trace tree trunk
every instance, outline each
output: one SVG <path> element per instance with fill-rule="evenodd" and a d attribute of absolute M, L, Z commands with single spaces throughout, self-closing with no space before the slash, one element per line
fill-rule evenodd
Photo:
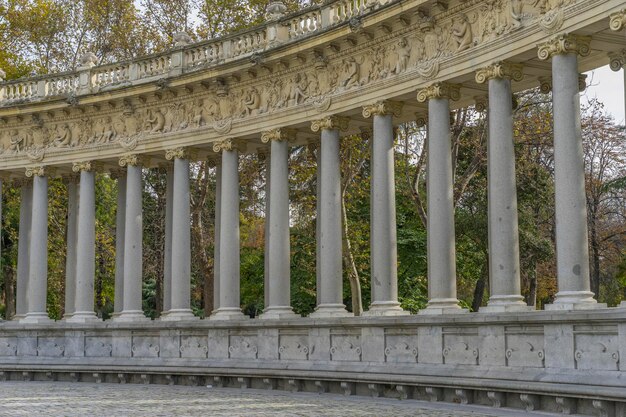
<path fill-rule="evenodd" d="M 537 299 L 537 262 L 535 261 L 531 269 L 528 274 L 529 278 L 529 290 L 526 302 L 528 306 L 536 307 Z"/>
<path fill-rule="evenodd" d="M 591 240 L 591 261 L 592 266 L 591 275 L 591 290 L 599 301 L 600 295 L 600 244 L 597 232 L 597 209 L 599 202 L 594 201 L 594 205 L 591 212 L 591 216 L 589 228 Z"/>
<path fill-rule="evenodd" d="M 97 259 L 98 265 L 98 272 L 95 277 L 95 302 L 96 313 L 98 317 L 103 317 L 104 304 L 103 289 L 103 278 L 107 275 L 106 267 L 104 249 L 101 241 L 98 238 L 97 243 L 97 251 L 98 255 Z"/>
<path fill-rule="evenodd" d="M 488 264 L 486 261 L 481 270 L 481 275 L 476 284 L 473 296 L 472 307 L 472 311 L 475 312 L 479 310 L 482 304 L 486 286 L 488 282 Z"/>
<path fill-rule="evenodd" d="M 344 267 L 347 272 L 351 289 L 352 307 L 352 311 L 355 316 L 360 316 L 363 311 L 361 290 L 359 276 L 352 251 L 351 243 L 348 236 L 347 212 L 345 206 L 345 198 L 343 192 L 341 204 L 342 210 L 342 235 L 343 259 Z"/>

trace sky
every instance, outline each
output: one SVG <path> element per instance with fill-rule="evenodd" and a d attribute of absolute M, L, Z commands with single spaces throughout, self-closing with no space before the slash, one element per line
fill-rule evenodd
<path fill-rule="evenodd" d="M 624 79 L 623 70 L 616 72 L 612 71 L 608 65 L 586 73 L 588 75 L 587 80 L 588 87 L 581 95 L 582 101 L 596 98 L 605 105 L 607 112 L 612 114 L 617 124 L 624 125 L 626 119 L 624 97 Z"/>

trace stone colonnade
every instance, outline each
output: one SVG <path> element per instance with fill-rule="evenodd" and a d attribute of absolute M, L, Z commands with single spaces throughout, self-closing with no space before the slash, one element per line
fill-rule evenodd
<path fill-rule="evenodd" d="M 550 309 L 575 309 L 599 307 L 590 291 L 577 56 L 588 54 L 590 38 L 565 34 L 539 46 L 539 59 L 551 59 L 554 121 L 557 262 L 559 291 Z M 488 204 L 490 300 L 481 313 L 529 310 L 521 295 L 511 83 L 523 79 L 523 66 L 508 62 L 497 62 L 476 72 L 476 83 L 487 84 L 489 98 L 488 179 Z M 463 313 L 456 292 L 455 243 L 450 123 L 450 101 L 459 100 L 461 86 L 441 81 L 417 92 L 417 100 L 428 104 L 428 154 L 427 183 L 428 205 L 428 265 L 429 303 L 423 314 Z M 402 103 L 382 99 L 363 108 L 363 117 L 372 119 L 371 234 L 372 302 L 365 315 L 405 315 L 398 301 L 394 172 L 393 117 L 400 114 Z M 336 115 L 312 121 L 311 129 L 321 135 L 318 160 L 317 279 L 317 307 L 310 317 L 341 317 L 351 315 L 343 303 L 340 180 L 340 135 L 348 126 L 347 118 Z M 266 246 L 266 307 L 261 319 L 283 319 L 296 317 L 290 305 L 289 200 L 288 167 L 289 144 L 296 132 L 287 127 L 261 132 L 261 141 L 270 144 Z M 221 155 L 217 167 L 215 271 L 215 308 L 211 319 L 233 320 L 246 318 L 240 308 L 239 183 L 238 162 L 240 149 L 237 140 L 229 139 L 214 143 L 213 150 Z M 30 323 L 49 320 L 46 312 L 48 167 L 28 168 L 21 189 L 16 318 Z M 98 161 L 74 163 L 74 175 L 68 179 L 69 206 L 67 248 L 66 320 L 72 322 L 96 320 L 93 299 L 95 268 L 95 195 L 94 174 Z M 114 320 L 126 321 L 143 320 L 142 299 L 142 156 L 131 154 L 119 159 L 120 168 L 111 174 L 118 181 L 115 298 Z M 173 162 L 168 170 L 163 320 L 181 320 L 194 318 L 190 306 L 190 232 L 189 149 L 177 148 L 166 151 L 166 159 Z"/>

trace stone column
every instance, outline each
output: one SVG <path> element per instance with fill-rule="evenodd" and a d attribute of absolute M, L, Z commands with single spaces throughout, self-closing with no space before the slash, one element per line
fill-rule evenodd
<path fill-rule="evenodd" d="M 283 319 L 296 317 L 290 305 L 290 252 L 289 207 L 289 186 L 288 182 L 289 174 L 288 166 L 289 150 L 288 141 L 293 140 L 296 132 L 284 128 L 263 132 L 261 138 L 263 143 L 270 143 L 270 161 L 271 165 L 269 183 L 269 208 L 269 232 L 265 237 L 268 256 L 269 260 L 266 264 L 268 268 L 268 302 L 263 313 L 259 318 L 268 319 Z"/>
<path fill-rule="evenodd" d="M 265 237 L 264 248 L 264 306 L 266 307 L 270 305 L 269 291 L 270 285 L 270 260 L 269 247 L 270 225 L 270 218 L 271 212 L 270 208 L 271 182 L 271 154 L 260 154 L 266 159 L 266 176 L 265 199 L 266 197 L 265 206 L 265 210 L 264 233 Z"/>
<path fill-rule="evenodd" d="M 336 116 L 332 116 L 312 122 L 311 129 L 315 132 L 321 131 L 321 163 L 318 168 L 320 183 L 319 207 L 320 225 L 318 238 L 319 242 L 319 253 L 320 284 L 317 289 L 319 293 L 319 303 L 315 310 L 309 317 L 334 317 L 351 316 L 342 301 L 343 295 L 341 209 L 340 134 L 339 130 L 347 130 L 348 119 Z"/>
<path fill-rule="evenodd" d="M 165 222 L 164 264 L 163 291 L 163 310 L 161 314 L 162 320 L 168 313 L 171 308 L 172 290 L 172 229 L 173 215 L 174 193 L 174 170 L 172 164 L 168 164 L 166 168 L 166 197 Z M 166 158 L 168 155 L 166 152 Z"/>
<path fill-rule="evenodd" d="M 221 152 L 222 157 L 220 227 L 220 252 L 219 295 L 220 299 L 219 306 L 209 319 L 220 320 L 237 320 L 248 318 L 241 313 L 240 302 L 240 244 L 239 221 L 239 184 L 238 161 L 238 150 L 234 141 L 229 139 L 214 144 L 214 152 Z"/>
<path fill-rule="evenodd" d="M 213 311 L 216 311 L 220 305 L 220 244 L 221 222 L 221 192 L 222 174 L 221 162 L 216 162 L 216 179 L 215 200 L 215 204 L 214 249 L 214 302 Z"/>
<path fill-rule="evenodd" d="M 317 305 L 321 304 L 321 263 L 320 259 L 321 247 L 321 203 L 321 172 L 319 167 L 321 167 L 321 149 L 318 143 L 315 149 L 316 159 L 316 165 L 317 169 L 316 174 L 316 247 L 316 303 Z"/>
<path fill-rule="evenodd" d="M 176 148 L 166 151 L 166 159 L 173 160 L 174 166 L 173 172 L 172 195 L 171 244 L 171 266 L 170 291 L 171 297 L 170 308 L 163 320 L 187 320 L 195 318 L 190 307 L 191 287 L 191 245 L 190 202 L 189 159 L 187 150 L 183 148 Z"/>
<path fill-rule="evenodd" d="M 512 107 L 511 80 L 519 81 L 523 78 L 522 65 L 499 62 L 476 71 L 476 81 L 480 83 L 488 82 L 489 97 L 488 118 L 488 230 L 490 298 L 487 307 L 481 307 L 480 312 L 493 312 L 529 310 L 521 294 L 518 223 Z"/>
<path fill-rule="evenodd" d="M 75 174 L 71 174 L 65 181 L 67 187 L 68 197 L 67 221 L 66 252 L 65 307 L 65 311 L 63 319 L 69 319 L 73 314 L 75 310 L 76 286 L 77 234 L 78 212 L 79 180 L 79 176 Z"/>
<path fill-rule="evenodd" d="M 456 292 L 455 234 L 454 227 L 453 183 L 451 149 L 450 118 L 449 99 L 455 100 L 460 97 L 459 86 L 445 83 L 437 83 L 418 92 L 417 99 L 421 102 L 428 101 L 428 149 L 427 172 L 427 245 L 429 301 L 426 309 L 419 312 L 423 314 L 457 313 L 462 312 L 459 305 Z"/>
<path fill-rule="evenodd" d="M 80 174 L 80 184 L 76 249 L 76 271 L 75 310 L 72 316 L 68 321 L 75 322 L 84 322 L 98 320 L 94 310 L 95 253 L 95 175 L 93 162 L 82 162 L 73 164 L 73 171 Z"/>
<path fill-rule="evenodd" d="M 585 56 L 589 54 L 590 38 L 572 35 L 560 35 L 538 46 L 538 55 L 541 60 L 552 58 L 552 84 L 554 132 L 555 196 L 557 267 L 558 292 L 553 304 L 546 306 L 546 309 L 573 309 L 598 307 L 590 288 L 590 283 L 584 163 L 580 117 L 578 55 Z"/>
<path fill-rule="evenodd" d="M 125 321 L 146 320 L 142 308 L 142 190 L 142 162 L 139 155 L 127 155 L 120 158 L 119 165 L 127 168 L 126 185 L 126 202 L 124 236 L 124 284 L 123 309 L 115 319 L 119 321 Z"/>
<path fill-rule="evenodd" d="M 125 220 L 126 206 L 126 171 L 122 169 L 111 171 L 111 178 L 117 179 L 117 201 L 116 222 L 115 243 L 116 247 L 115 266 L 114 309 L 112 317 L 116 318 L 123 309 L 124 275 Z"/>
<path fill-rule="evenodd" d="M 365 118 L 373 117 L 373 128 L 371 164 L 371 220 L 370 224 L 371 230 L 370 240 L 371 252 L 371 302 L 369 310 L 362 314 L 375 316 L 388 315 L 401 315 L 409 313 L 401 309 L 398 299 L 397 272 L 397 241 L 395 195 L 394 150 L 393 116 L 400 117 L 401 109 L 401 102 L 381 101 L 371 105 L 365 106 L 362 113 Z"/>
<path fill-rule="evenodd" d="M 29 276 L 30 263 L 29 259 L 32 210 L 33 185 L 31 179 L 24 179 L 19 182 L 21 186 L 20 212 L 19 223 L 18 248 L 17 273 L 16 286 L 16 314 L 12 320 L 19 320 L 24 318 L 28 310 L 28 305 L 27 292 Z"/>
<path fill-rule="evenodd" d="M 22 322 L 50 322 L 47 311 L 47 276 L 48 266 L 47 262 L 48 256 L 47 249 L 48 227 L 48 180 L 44 167 L 26 168 L 26 176 L 33 178 L 32 210 L 29 260 L 30 264 L 29 271 L 29 276 L 26 296 L 28 309 Z"/>

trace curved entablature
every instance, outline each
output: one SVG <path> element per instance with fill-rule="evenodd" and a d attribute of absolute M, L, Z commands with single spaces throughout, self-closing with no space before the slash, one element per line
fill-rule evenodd
<path fill-rule="evenodd" d="M 542 61 L 538 45 L 567 32 L 585 36 L 579 69 L 584 71 L 606 64 L 610 58 L 617 68 L 623 57 L 624 4 L 617 0 L 523 2 L 519 0 L 497 1 L 349 1 L 341 0 L 286 16 L 276 3 L 268 8 L 268 21 L 263 25 L 219 39 L 192 44 L 183 33 L 176 38 L 176 46 L 168 52 L 121 63 L 94 66 L 94 56 L 85 54 L 77 71 L 0 83 L 0 161 L 4 171 L 21 177 L 26 166 L 50 165 L 69 170 L 73 161 L 96 160 L 116 165 L 119 157 L 128 153 L 162 153 L 166 149 L 183 146 L 196 148 L 196 154 L 203 158 L 212 154 L 212 142 L 229 138 L 240 138 L 249 153 L 262 146 L 259 133 L 279 127 L 296 127 L 299 144 L 315 138 L 309 128 L 311 120 L 337 113 L 351 118 L 349 134 L 368 124 L 361 116 L 362 107 L 387 98 L 405 103 L 398 122 L 416 119 L 426 108 L 415 99 L 416 91 L 441 80 L 461 85 L 457 107 L 484 102 L 487 86 L 475 82 L 475 71 L 502 60 L 523 65 L 513 87 L 514 91 L 549 82 L 550 64 Z"/>

